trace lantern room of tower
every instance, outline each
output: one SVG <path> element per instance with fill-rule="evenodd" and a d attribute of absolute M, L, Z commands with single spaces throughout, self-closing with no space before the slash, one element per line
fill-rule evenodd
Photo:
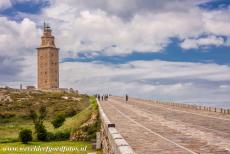
<path fill-rule="evenodd" d="M 54 36 L 52 36 L 52 31 L 50 27 L 46 26 L 44 28 L 43 34 L 41 38 L 41 43 L 40 47 L 55 47 L 54 38 Z"/>

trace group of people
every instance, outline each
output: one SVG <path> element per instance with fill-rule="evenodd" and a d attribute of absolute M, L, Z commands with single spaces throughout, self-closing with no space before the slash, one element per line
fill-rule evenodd
<path fill-rule="evenodd" d="M 110 94 L 103 94 L 105 95 L 96 94 L 95 97 L 100 101 L 108 101 L 110 95 L 111 96 Z M 125 101 L 128 102 L 129 97 L 128 96 L 126 93 L 125 97 Z"/>
<path fill-rule="evenodd" d="M 109 97 L 109 94 L 102 95 L 98 94 L 96 94 L 96 98 L 100 101 L 100 100 L 103 101 L 107 101 Z"/>

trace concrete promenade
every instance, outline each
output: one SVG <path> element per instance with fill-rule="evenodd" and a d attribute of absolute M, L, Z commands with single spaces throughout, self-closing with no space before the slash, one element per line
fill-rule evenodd
<path fill-rule="evenodd" d="M 230 154 L 230 114 L 225 114 L 213 112 L 208 112 L 200 110 L 178 108 L 168 105 L 158 104 L 151 102 L 138 99 L 134 99 L 130 98 L 128 102 L 125 102 L 125 99 L 121 97 L 110 97 L 108 101 L 101 101 L 101 107 L 111 122 L 115 124 L 117 129 L 136 153 L 141 154 L 193 154 L 197 153 L 204 154 Z"/>

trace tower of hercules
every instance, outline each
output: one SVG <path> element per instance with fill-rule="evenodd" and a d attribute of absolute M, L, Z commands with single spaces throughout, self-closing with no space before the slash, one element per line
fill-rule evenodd
<path fill-rule="evenodd" d="M 44 90 L 55 89 L 59 88 L 59 50 L 60 49 L 56 48 L 54 40 L 55 39 L 53 35 L 52 37 L 52 31 L 50 27 L 46 24 L 44 22 L 44 27 L 43 34 L 41 38 L 41 43 L 39 48 L 37 48 L 37 52 L 38 72 L 38 89 Z"/>

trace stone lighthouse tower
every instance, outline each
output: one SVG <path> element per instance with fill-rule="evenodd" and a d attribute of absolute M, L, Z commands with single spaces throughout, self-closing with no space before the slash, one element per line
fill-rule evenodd
<path fill-rule="evenodd" d="M 38 78 L 37 85 L 38 89 L 44 90 L 55 89 L 59 88 L 59 50 L 60 49 L 56 48 L 54 40 L 55 39 L 53 35 L 52 37 L 52 31 L 50 27 L 46 24 L 44 22 L 44 29 L 43 34 L 41 38 L 41 44 L 39 48 L 37 48 L 37 52 L 38 72 Z"/>

